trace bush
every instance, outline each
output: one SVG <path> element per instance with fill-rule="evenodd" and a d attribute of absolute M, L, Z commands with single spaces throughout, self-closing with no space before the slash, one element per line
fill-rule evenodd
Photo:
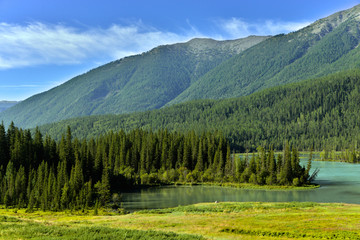
<path fill-rule="evenodd" d="M 294 178 L 293 181 L 293 186 L 299 186 L 300 184 L 299 178 Z"/>

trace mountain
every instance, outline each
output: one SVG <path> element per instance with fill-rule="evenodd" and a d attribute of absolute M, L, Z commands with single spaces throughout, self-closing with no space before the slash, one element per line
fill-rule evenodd
<path fill-rule="evenodd" d="M 202 99 L 206 98 L 215 99 L 241 96 L 250 94 L 259 90 L 278 85 L 299 81 L 310 78 L 322 76 L 339 71 L 355 68 L 360 66 L 360 48 L 358 48 L 360 40 L 360 4 L 348 10 L 339 12 L 325 18 L 317 21 L 301 30 L 284 35 L 279 35 L 268 39 L 221 64 L 207 73 L 201 78 L 168 104 L 169 105 L 194 99 Z"/>
<path fill-rule="evenodd" d="M 360 118 L 360 70 L 352 70 L 316 79 L 271 88 L 257 92 L 248 96 L 219 100 L 200 100 L 183 103 L 161 109 L 138 113 L 115 115 L 91 116 L 65 120 L 57 123 L 48 124 L 40 127 L 41 132 L 48 134 L 57 139 L 61 139 L 62 134 L 66 132 L 67 126 L 70 126 L 74 137 L 83 138 L 95 137 L 110 131 L 129 130 L 139 128 L 156 131 L 165 128 L 171 131 L 183 132 L 194 131 L 200 134 L 205 131 L 220 131 L 229 139 L 232 149 L 243 151 L 247 150 L 254 151 L 259 145 L 268 146 L 272 145 L 276 149 L 281 149 L 286 140 L 290 141 L 291 145 L 296 146 L 301 150 L 308 150 L 312 147 L 316 150 L 321 150 L 327 147 L 333 149 L 340 150 L 346 148 L 355 149 L 359 147 L 360 139 L 360 122 L 356 120 Z"/>
<path fill-rule="evenodd" d="M 76 77 L 61 85 L 46 92 L 31 97 L 0 115 L 0 120 L 7 124 L 13 121 L 18 126 L 27 128 L 42 124 L 78 116 L 93 115 L 112 113 L 123 113 L 160 108 L 173 99 L 195 82 L 207 72 L 229 58 L 268 38 L 264 37 L 251 36 L 243 39 L 224 41 L 217 41 L 210 39 L 194 39 L 188 42 L 171 45 L 160 46 L 146 53 L 121 59 L 92 70 L 82 75 Z"/>
<path fill-rule="evenodd" d="M 15 101 L 0 101 L 0 112 L 1 112 L 13 106 L 19 102 Z"/>
<path fill-rule="evenodd" d="M 162 107 L 197 99 L 222 99 L 243 96 L 271 87 L 323 76 L 337 72 L 360 67 L 360 4 L 350 9 L 336 13 L 326 18 L 317 21 L 301 30 L 287 34 L 283 34 L 272 37 L 253 37 L 230 41 L 217 41 L 209 39 L 194 39 L 186 43 L 162 46 L 142 54 L 121 59 L 92 70 L 69 81 L 60 86 L 43 93 L 34 96 L 0 114 L 0 119 L 6 124 L 13 120 L 16 125 L 23 127 L 31 127 L 78 116 L 127 113 L 162 108 Z"/>

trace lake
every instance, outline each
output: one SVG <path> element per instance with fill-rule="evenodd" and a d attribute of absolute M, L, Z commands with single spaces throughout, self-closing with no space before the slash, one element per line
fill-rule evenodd
<path fill-rule="evenodd" d="M 315 182 L 322 186 L 316 189 L 302 190 L 266 190 L 240 189 L 228 187 L 210 186 L 204 186 L 200 185 L 194 186 L 174 186 L 154 187 L 126 193 L 122 193 L 123 207 L 130 211 L 145 209 L 175 207 L 181 205 L 188 205 L 202 202 L 229 201 L 245 202 L 249 201 L 276 202 L 298 201 L 327 202 L 355 203 L 360 204 L 360 164 L 354 164 L 338 162 L 330 162 L 312 161 L 312 169 L 319 168 L 320 171 Z M 302 160 L 302 164 L 306 164 L 306 160 Z"/>

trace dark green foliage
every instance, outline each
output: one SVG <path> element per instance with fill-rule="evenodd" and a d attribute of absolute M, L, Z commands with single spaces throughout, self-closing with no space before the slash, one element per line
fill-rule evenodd
<path fill-rule="evenodd" d="M 337 152 L 333 150 L 329 151 L 326 147 L 320 154 L 320 156 L 321 160 L 328 161 L 340 161 L 352 163 L 359 163 L 360 161 L 360 152 L 357 148 L 356 150 L 357 144 L 356 142 L 354 147 L 352 145 L 350 149 L 345 149 L 340 152 Z"/>
<path fill-rule="evenodd" d="M 292 148 L 291 152 L 289 146 L 286 142 L 282 156 L 275 161 L 275 155 L 273 150 L 271 149 L 267 151 L 261 147 L 258 148 L 258 155 L 253 154 L 250 160 L 248 156 L 242 158 L 233 162 L 238 172 L 232 175 L 235 181 L 263 185 L 288 185 L 299 186 L 310 183 L 309 179 L 311 178 L 308 170 L 300 165 L 300 161 L 299 154 L 296 148 Z M 309 163 L 311 168 L 311 159 L 309 159 Z M 242 168 L 242 172 L 238 170 Z"/>
<path fill-rule="evenodd" d="M 100 206 L 104 206 L 110 202 L 112 193 L 121 191 L 134 185 L 170 184 L 176 182 L 249 182 L 255 184 L 303 185 L 308 183 L 309 177 L 308 172 L 299 165 L 299 156 L 295 148 L 289 153 L 289 145 L 285 148 L 283 161 L 274 162 L 274 153 L 272 149 L 266 151 L 260 146 L 258 156 L 254 154 L 250 162 L 246 159 L 235 159 L 230 153 L 230 145 L 223 135 L 217 132 L 198 135 L 193 131 L 185 133 L 170 132 L 166 129 L 153 132 L 137 129 L 126 133 L 122 131 L 115 133 L 111 132 L 98 138 L 80 142 L 77 138 L 73 139 L 69 126 L 58 144 L 47 136 L 44 141 L 37 128 L 33 138 L 28 130 L 23 130 L 11 125 L 4 137 L 4 152 L 8 152 L 0 163 L 0 203 L 7 206 L 26 207 L 30 212 L 39 207 L 43 210 L 84 209 L 95 205 L 95 215 Z M 266 178 L 271 175 L 270 181 Z M 5 129 L 2 124 L 0 129 Z"/>
<path fill-rule="evenodd" d="M 31 211 L 35 208 L 40 208 L 44 210 L 83 209 L 94 205 L 96 199 L 96 208 L 109 202 L 113 191 L 118 191 L 135 184 L 151 184 L 168 183 L 181 180 L 186 181 L 190 179 L 187 175 L 193 171 L 198 159 L 198 147 L 200 142 L 203 149 L 214 148 L 225 160 L 229 143 L 219 134 L 204 134 L 200 137 L 193 132 L 188 134 L 170 133 L 166 130 L 154 132 L 135 130 L 127 134 L 123 131 L 112 133 L 87 141 L 80 142 L 77 138 L 73 139 L 69 127 L 58 143 L 54 141 L 47 135 L 44 140 L 37 128 L 33 138 L 28 130 L 17 129 L 12 123 L 6 134 L 3 124 L 0 124 L 0 150 L 1 155 L 0 170 L 0 203 L 10 206 L 26 207 Z M 202 161 L 206 166 L 213 166 L 213 154 L 204 154 Z M 219 175 L 223 175 L 223 167 L 214 166 Z M 192 182 L 200 179 L 191 178 Z M 202 172 L 202 168 L 197 170 Z"/>
<path fill-rule="evenodd" d="M 3 120 L 6 126 L 13 120 L 17 126 L 26 128 L 73 117 L 101 114 L 124 113 L 160 108 L 173 99 L 195 82 L 208 71 L 236 54 L 267 38 L 254 36 L 249 38 L 227 41 L 217 41 L 209 39 L 194 39 L 186 43 L 181 43 L 172 45 L 160 46 L 146 53 L 124 58 L 107 64 L 76 77 L 61 85 L 46 92 L 34 96 L 18 104 L 0 115 L 0 121 Z"/>
<path fill-rule="evenodd" d="M 357 143 L 360 143 L 360 122 L 355 120 L 360 116 L 359 102 L 360 98 L 360 70 L 353 70 L 295 84 L 268 89 L 245 97 L 223 100 L 202 100 L 176 105 L 158 110 L 132 114 L 120 115 L 93 116 L 68 120 L 43 126 L 40 129 L 58 140 L 66 129 L 64 126 L 69 125 L 73 131 L 74 136 L 90 138 L 107 132 L 111 130 L 116 131 L 123 129 L 127 131 L 136 128 L 151 130 L 166 128 L 170 131 L 187 132 L 192 129 L 199 134 L 204 131 L 212 131 L 221 130 L 230 143 L 231 149 L 244 152 L 248 149 L 252 152 L 259 145 L 268 147 L 272 145 L 274 149 L 281 150 L 286 139 L 292 145 L 296 146 L 301 150 L 307 150 L 311 148 L 321 151 L 324 147 L 336 150 L 356 148 Z M 215 149 L 207 149 L 202 154 L 215 151 Z"/>

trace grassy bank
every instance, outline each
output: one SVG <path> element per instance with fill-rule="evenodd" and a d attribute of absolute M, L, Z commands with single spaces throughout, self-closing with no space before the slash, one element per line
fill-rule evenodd
<path fill-rule="evenodd" d="M 267 184 L 262 185 L 249 183 L 240 183 L 222 182 L 224 183 L 218 182 L 194 182 L 196 183 L 188 182 L 172 182 L 174 183 L 166 184 L 162 184 L 142 185 L 138 185 L 131 188 L 129 188 L 129 190 L 140 189 L 145 189 L 153 187 L 170 186 L 196 186 L 200 185 L 209 186 L 214 186 L 227 187 L 244 189 L 255 190 L 276 190 L 274 191 L 283 190 L 304 190 L 315 189 L 320 187 L 320 185 L 316 184 L 309 184 L 301 186 L 283 185 L 265 185 Z"/>
<path fill-rule="evenodd" d="M 55 213 L 43 212 L 26 213 L 25 210 L 0 209 L 0 239 L 7 239 L 360 239 L 360 205 L 344 204 L 302 203 L 291 202 L 286 203 L 207 203 L 164 209 L 142 211 L 126 215 L 117 215 L 100 212 L 101 216 L 92 216 L 92 212 L 73 214 L 69 212 L 59 212 Z"/>
<path fill-rule="evenodd" d="M 247 183 L 202 183 L 202 185 L 218 186 L 225 187 L 229 187 L 245 189 L 265 190 L 303 190 L 314 189 L 320 187 L 320 185 L 315 184 L 311 184 L 302 186 L 298 186 L 280 185 L 262 185 Z"/>

